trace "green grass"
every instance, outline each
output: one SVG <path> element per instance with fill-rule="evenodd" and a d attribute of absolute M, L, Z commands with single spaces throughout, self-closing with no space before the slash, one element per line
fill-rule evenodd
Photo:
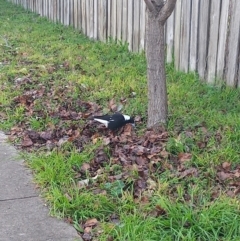
<path fill-rule="evenodd" d="M 195 73 L 185 74 L 174 70 L 173 65 L 167 65 L 167 77 L 169 104 L 169 120 L 166 127 L 170 137 L 166 144 L 166 150 L 171 153 L 171 158 L 166 161 L 170 163 L 181 153 L 186 152 L 193 154 L 187 165 L 198 169 L 198 175 L 182 178 L 168 168 L 163 173 L 156 173 L 151 177 L 156 186 L 153 190 L 142 194 L 142 198 L 136 199 L 132 195 L 131 179 L 128 188 L 120 181 L 113 183 L 105 183 L 106 178 L 114 168 L 115 174 L 121 173 L 121 166 L 106 163 L 100 175 L 100 181 L 91 179 L 87 170 L 84 176 L 78 176 L 76 171 L 82 168 L 83 164 L 90 163 L 94 156 L 94 152 L 102 145 L 101 141 L 84 144 L 82 150 L 76 149 L 73 144 L 66 143 L 58 148 L 40 148 L 33 152 L 23 152 L 24 157 L 35 174 L 35 181 L 41 189 L 43 197 L 48 201 L 53 215 L 70 219 L 76 229 L 82 231 L 82 225 L 87 219 L 97 218 L 100 223 L 93 233 L 97 240 L 139 241 L 180 240 L 192 241 L 207 240 L 226 241 L 239 240 L 240 233 L 239 224 L 240 220 L 238 194 L 233 198 L 227 196 L 228 186 L 220 186 L 216 180 L 217 166 L 226 161 L 237 167 L 240 160 L 240 91 L 223 86 L 208 86 L 199 80 Z M 147 108 L 146 60 L 143 54 L 129 53 L 125 44 L 116 45 L 112 40 L 106 44 L 89 40 L 73 28 L 51 23 L 45 19 L 12 5 L 4 0 L 0 0 L 0 129 L 8 132 L 19 127 L 41 132 L 57 125 L 68 130 L 72 123 L 50 115 L 62 105 L 67 104 L 73 109 L 81 111 L 84 106 L 78 106 L 78 100 L 95 102 L 103 107 L 103 112 L 108 112 L 108 102 L 113 98 L 118 102 L 125 97 L 127 100 L 123 107 L 123 112 L 133 115 L 146 116 Z M 35 98 L 33 112 L 29 112 L 24 103 L 16 104 L 16 97 L 27 95 L 28 90 L 40 93 L 44 89 L 50 97 Z M 145 131 L 146 117 L 142 124 L 136 128 L 139 135 Z M 79 186 L 84 179 L 88 179 L 92 183 L 91 188 Z M 84 119 L 73 123 L 80 128 L 84 123 Z M 17 80 L 30 79 L 22 84 L 16 84 Z M 111 160 L 111 154 L 106 146 L 104 150 Z M 117 216 L 117 224 L 111 221 L 113 215 Z M 218 192 L 218 197 L 213 198 L 213 192 Z M 22 136 L 14 140 L 19 143 Z M 159 213 L 159 209 L 163 209 L 166 213 Z M 137 93 L 134 98 L 132 92 Z"/>

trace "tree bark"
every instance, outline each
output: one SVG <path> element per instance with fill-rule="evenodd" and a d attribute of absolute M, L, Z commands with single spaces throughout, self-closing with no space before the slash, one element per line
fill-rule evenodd
<path fill-rule="evenodd" d="M 146 52 L 147 62 L 147 67 L 148 89 L 148 121 L 147 126 L 151 127 L 158 123 L 165 123 L 167 119 L 167 97 L 166 82 L 164 54 L 164 26 L 160 22 L 156 21 L 154 17 L 148 17 L 147 38 L 146 46 L 147 50 Z"/>
<path fill-rule="evenodd" d="M 148 121 L 147 126 L 152 127 L 160 123 L 166 123 L 167 119 L 168 110 L 167 101 L 167 89 L 166 84 L 165 63 L 164 30 L 164 25 L 167 19 L 173 11 L 176 1 L 177 0 L 169 0 L 165 2 L 165 4 L 163 0 L 144 0 L 148 8 L 148 20 L 146 30 L 146 49 L 147 67 L 148 89 Z"/>

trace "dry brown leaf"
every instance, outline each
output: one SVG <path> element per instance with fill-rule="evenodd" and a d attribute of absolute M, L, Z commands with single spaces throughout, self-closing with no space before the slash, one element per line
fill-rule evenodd
<path fill-rule="evenodd" d="M 148 153 L 150 149 L 147 148 L 143 146 L 137 145 L 139 146 L 135 146 L 132 151 L 134 154 L 139 155 L 148 154 Z"/>
<path fill-rule="evenodd" d="M 231 166 L 231 163 L 227 162 L 223 162 L 225 163 L 222 163 L 222 168 L 229 171 Z"/>
<path fill-rule="evenodd" d="M 149 178 L 148 177 L 147 182 L 148 187 L 147 188 L 151 190 L 156 190 L 157 186 L 157 184 L 153 179 Z"/>
<path fill-rule="evenodd" d="M 188 169 L 187 169 L 184 171 L 180 173 L 180 177 L 183 178 L 187 176 L 197 176 L 198 174 L 198 170 L 195 168 L 190 168 Z"/>
<path fill-rule="evenodd" d="M 111 140 L 109 137 L 105 137 L 104 139 L 103 137 L 103 144 L 106 145 L 106 146 L 110 144 Z"/>
<path fill-rule="evenodd" d="M 228 192 L 227 190 L 227 194 L 228 196 L 233 198 L 234 196 L 235 198 L 235 195 L 233 191 L 229 190 Z"/>
<path fill-rule="evenodd" d="M 85 241 L 91 241 L 92 239 L 92 235 L 89 233 L 85 233 L 82 235 L 82 239 Z"/>
<path fill-rule="evenodd" d="M 92 227 L 88 227 L 84 228 L 84 233 L 91 233 L 92 229 Z"/>
<path fill-rule="evenodd" d="M 180 163 L 183 163 L 191 160 L 192 154 L 190 153 L 179 153 L 178 155 L 178 159 Z"/>
<path fill-rule="evenodd" d="M 91 218 L 93 219 L 89 219 L 85 222 L 84 227 L 92 227 L 97 225 L 98 224 L 98 220 L 95 218 Z"/>
<path fill-rule="evenodd" d="M 227 172 L 221 171 L 217 173 L 218 178 L 222 181 L 226 181 L 224 180 L 228 179 L 232 178 L 232 174 Z"/>
<path fill-rule="evenodd" d="M 52 139 L 52 135 L 53 135 L 52 131 L 44 131 L 40 133 L 40 137 L 45 140 L 51 140 Z"/>
<path fill-rule="evenodd" d="M 235 174 L 234 172 L 234 177 L 239 178 L 240 176 L 240 170 L 236 170 Z"/>
<path fill-rule="evenodd" d="M 145 165 L 146 161 L 146 159 L 141 156 L 137 156 L 135 161 L 136 163 L 137 164 L 141 166 Z"/>
<path fill-rule="evenodd" d="M 32 140 L 27 136 L 25 137 L 24 138 L 21 144 L 23 147 L 31 147 L 33 144 Z"/>
<path fill-rule="evenodd" d="M 115 112 L 116 112 L 117 108 L 117 104 L 116 106 L 115 101 L 116 100 L 112 99 L 109 101 L 108 107 L 109 106 L 110 111 Z"/>
<path fill-rule="evenodd" d="M 88 163 L 83 163 L 81 167 L 81 171 L 84 172 L 85 172 L 91 168 L 90 164 Z"/>
<path fill-rule="evenodd" d="M 169 154 L 170 153 L 165 150 L 163 150 L 159 153 L 160 155 L 160 156 L 164 158 L 168 158 Z"/>
<path fill-rule="evenodd" d="M 140 122 L 141 120 L 141 116 L 137 115 L 136 117 L 135 115 L 134 121 L 136 122 Z"/>
<path fill-rule="evenodd" d="M 149 215 L 156 218 L 157 217 L 161 216 L 165 216 L 167 213 L 160 205 L 156 205 L 154 209 L 149 213 Z"/>
<path fill-rule="evenodd" d="M 124 135 L 129 136 L 131 136 L 132 135 L 133 127 L 131 124 L 128 124 L 124 126 Z"/>
<path fill-rule="evenodd" d="M 93 138 L 92 141 L 93 144 L 96 144 L 97 143 L 99 138 L 97 137 L 98 138 Z"/>

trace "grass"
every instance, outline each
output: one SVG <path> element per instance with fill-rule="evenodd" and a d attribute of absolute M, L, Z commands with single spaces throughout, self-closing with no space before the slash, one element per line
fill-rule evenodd
<path fill-rule="evenodd" d="M 66 143 L 56 150 L 40 149 L 34 153 L 24 152 L 23 155 L 35 174 L 35 180 L 41 189 L 44 197 L 49 203 L 53 215 L 71 220 L 75 228 L 82 232 L 82 223 L 91 218 L 96 218 L 100 223 L 97 229 L 92 229 L 92 235 L 98 240 L 137 240 L 153 241 L 166 240 L 184 240 L 188 241 L 209 240 L 239 240 L 240 233 L 239 226 L 240 219 L 238 194 L 233 198 L 227 195 L 227 190 L 216 181 L 217 166 L 229 161 L 235 168 L 239 165 L 240 141 L 240 91 L 223 86 L 208 86 L 199 80 L 195 73 L 186 74 L 174 70 L 173 65 L 167 65 L 167 76 L 169 103 L 169 120 L 167 126 L 169 138 L 165 149 L 175 157 L 184 152 L 192 153 L 192 157 L 188 165 L 198 169 L 200 175 L 182 178 L 167 170 L 161 174 L 157 173 L 153 176 L 155 187 L 151 193 L 142 194 L 142 199 L 135 199 L 132 195 L 131 179 L 129 181 L 130 189 L 124 190 L 122 181 L 103 184 L 110 169 L 115 168 L 116 173 L 121 172 L 121 167 L 107 163 L 103 169 L 102 186 L 96 186 L 92 189 L 80 187 L 81 179 L 74 170 L 79 169 L 85 164 L 91 162 L 95 151 L 103 143 L 95 142 L 86 144 L 80 152 L 73 145 Z M 104 112 L 108 112 L 108 101 L 113 98 L 118 102 L 122 98 L 128 98 L 123 111 L 131 115 L 145 116 L 147 108 L 146 61 L 144 55 L 129 53 L 126 45 L 110 42 L 106 44 L 89 40 L 73 28 L 51 23 L 46 19 L 12 5 L 4 0 L 0 0 L 0 129 L 9 132 L 19 125 L 38 131 L 43 131 L 55 124 L 67 129 L 69 123 L 50 116 L 49 111 L 58 108 L 60 102 L 66 102 L 74 108 L 84 108 L 77 105 L 78 99 L 95 102 L 102 106 Z M 24 95 L 27 91 L 36 90 L 40 92 L 44 88 L 50 95 L 54 91 L 55 97 L 47 100 L 37 99 L 34 103 L 34 112 L 29 116 L 24 105 L 15 105 L 14 98 Z M 30 78 L 30 82 L 23 85 L 15 84 L 23 78 Z M 144 123 L 136 129 L 139 134 L 144 133 Z M 211 198 L 217 188 L 217 198 Z M 135 98 L 130 97 L 132 92 L 136 93 Z M 117 222 L 111 221 L 114 214 Z M 106 155 L 111 155 L 105 147 Z M 73 102 L 67 102 L 68 96 Z M 76 124 L 83 124 L 81 119 Z"/>

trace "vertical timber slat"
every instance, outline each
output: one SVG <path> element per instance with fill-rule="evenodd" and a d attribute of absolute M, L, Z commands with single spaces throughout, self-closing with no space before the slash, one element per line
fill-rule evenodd
<path fill-rule="evenodd" d="M 144 50 L 145 46 L 145 36 L 146 20 L 146 6 L 144 0 L 141 0 L 140 18 L 140 44 L 139 49 L 140 51 Z"/>
<path fill-rule="evenodd" d="M 209 21 L 209 4 L 210 4 L 209 0 L 201 0 L 200 2 L 199 29 L 199 42 L 198 47 L 199 45 L 198 52 L 198 71 L 199 75 L 203 80 L 205 77 L 206 69 L 207 57 L 208 31 Z"/>
<path fill-rule="evenodd" d="M 209 42 L 208 55 L 207 68 L 207 72 L 206 79 L 208 83 L 214 84 L 216 71 L 217 55 L 217 51 L 218 47 L 217 42 L 218 44 L 218 33 L 219 27 L 218 29 L 219 23 L 220 13 L 221 1 L 217 0 L 212 0 L 211 6 L 210 19 Z"/>
<path fill-rule="evenodd" d="M 174 16 L 175 14 L 174 11 L 168 19 L 166 23 L 165 33 L 166 35 L 166 62 L 168 63 L 172 63 L 173 59 L 173 52 L 174 36 Z"/>
<path fill-rule="evenodd" d="M 128 42 L 129 46 L 128 44 L 128 48 L 131 52 L 133 49 L 133 9 L 134 11 L 133 6 L 133 0 L 128 0 L 128 36 L 127 38 Z"/>
<path fill-rule="evenodd" d="M 94 16 L 93 23 L 94 27 L 93 34 L 93 38 L 97 40 L 98 38 L 98 4 L 99 4 L 98 0 L 94 0 Z"/>
<path fill-rule="evenodd" d="M 237 85 L 237 77 L 239 50 L 239 45 L 240 19 L 240 1 L 238 0 L 232 0 L 231 18 L 230 23 L 229 29 L 228 50 L 228 55 L 226 69 L 226 81 L 227 85 L 232 86 L 234 86 L 233 87 Z"/>
<path fill-rule="evenodd" d="M 139 45 L 140 39 L 139 41 L 140 35 L 139 37 L 140 29 L 140 1 L 134 1 L 133 14 L 134 14 L 133 17 L 133 49 L 131 49 L 135 52 L 138 52 L 139 50 Z"/>
<path fill-rule="evenodd" d="M 117 39 L 121 41 L 122 23 L 122 2 L 124 1 L 120 0 L 122 1 L 117 0 L 117 9 L 116 7 L 117 11 L 117 27 L 116 31 L 117 31 L 116 35 Z"/>
<path fill-rule="evenodd" d="M 180 37 L 179 39 L 181 28 L 181 10 L 182 0 L 178 0 L 176 3 L 175 10 L 175 24 L 174 41 L 174 48 L 175 66 L 178 70 L 179 69 L 180 55 Z"/>
<path fill-rule="evenodd" d="M 196 71 L 197 67 L 197 62 L 198 54 L 197 56 L 198 42 L 198 25 L 199 7 L 199 1 L 201 0 L 194 0 L 192 1 L 191 16 L 191 28 L 190 33 L 191 31 L 190 38 L 190 44 L 189 63 L 189 70 L 192 71 Z"/>
<path fill-rule="evenodd" d="M 122 0 L 123 4 L 122 2 L 122 30 L 121 28 L 122 41 L 123 43 L 127 42 L 127 38 L 128 26 L 128 14 L 127 1 L 129 0 Z"/>
<path fill-rule="evenodd" d="M 222 3 L 221 9 L 221 13 L 219 27 L 219 33 L 218 46 L 217 63 L 216 78 L 223 79 L 224 77 L 225 59 L 226 52 L 227 34 L 228 28 L 229 10 L 230 0 L 223 0 Z"/>

